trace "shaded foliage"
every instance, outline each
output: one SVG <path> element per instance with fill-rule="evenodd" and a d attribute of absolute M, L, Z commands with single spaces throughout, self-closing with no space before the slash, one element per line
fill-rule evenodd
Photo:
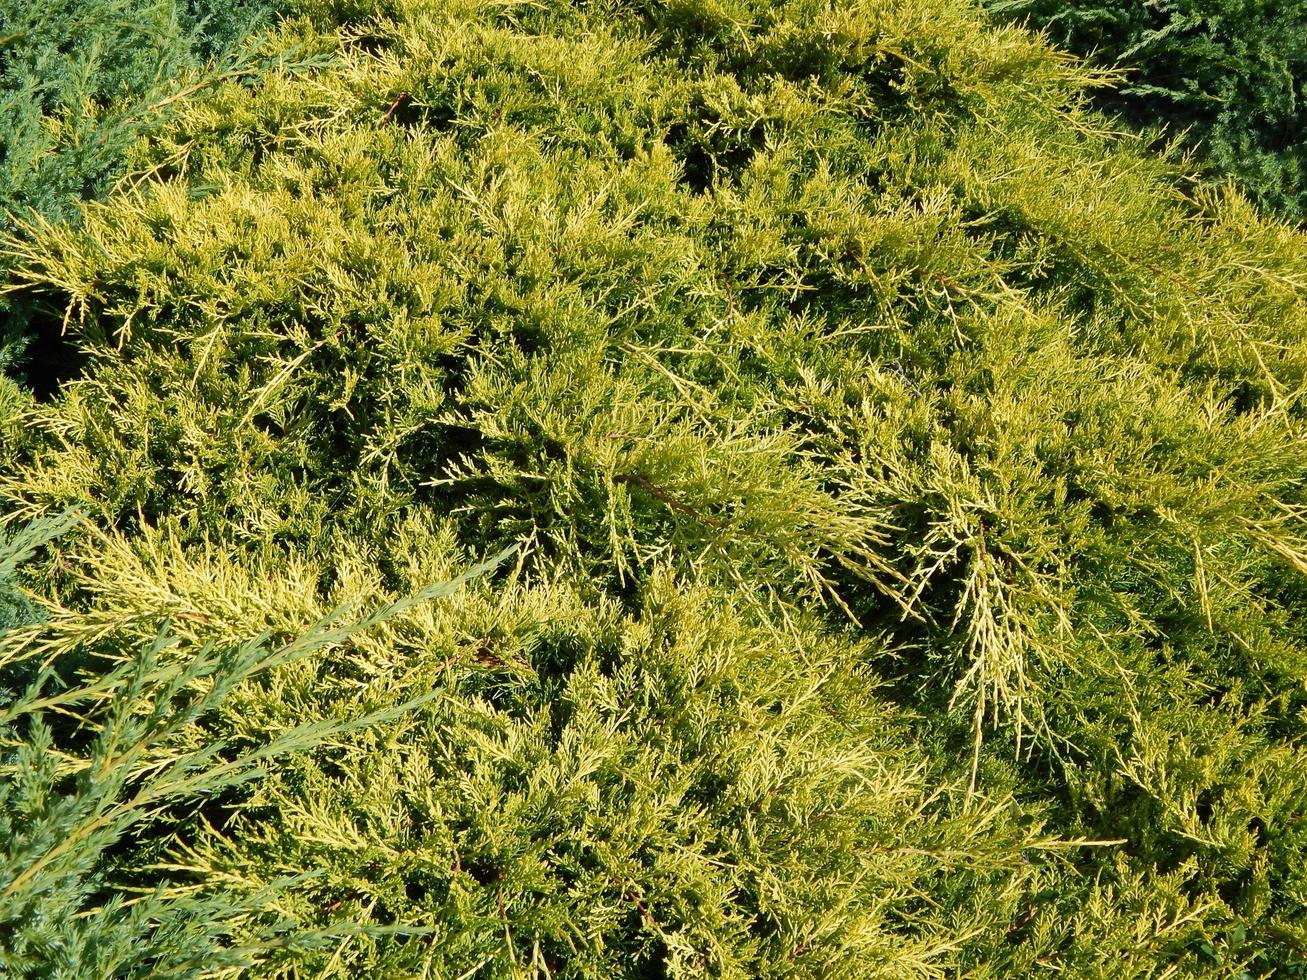
<path fill-rule="evenodd" d="M 1003 17 L 1024 21 L 1047 32 L 1056 42 L 1099 63 L 1126 70 L 1124 84 L 1099 94 L 1099 103 L 1144 127 L 1162 126 L 1185 139 L 1217 173 L 1232 175 L 1237 184 L 1260 205 L 1296 221 L 1307 217 L 1307 5 L 1300 0 L 1162 0 L 1146 3 L 1118 0 L 1067 3 L 1062 0 L 986 0 L 991 9 Z"/>

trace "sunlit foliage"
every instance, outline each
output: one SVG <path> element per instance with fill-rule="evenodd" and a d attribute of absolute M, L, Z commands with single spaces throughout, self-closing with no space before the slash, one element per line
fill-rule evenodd
<path fill-rule="evenodd" d="M 94 735 L 116 713 L 165 732 L 118 779 L 135 787 L 253 760 L 259 779 L 174 795 L 145 831 L 85 859 L 98 889 L 60 892 L 63 916 L 128 894 L 232 908 L 198 915 L 203 940 L 250 958 L 257 976 L 595 977 L 1294 976 L 1307 943 L 1307 662 L 1304 658 L 1307 262 L 1302 237 L 1233 193 L 1200 190 L 1086 105 L 1100 77 L 1035 37 L 954 0 L 613 0 L 537 2 L 309 2 L 260 42 L 322 61 L 216 86 L 138 149 L 143 176 L 70 225 L 26 227 L 10 239 L 16 288 L 76 338 L 85 369 L 47 403 L 13 393 L 0 416 L 0 491 L 16 528 L 74 509 L 83 517 L 16 572 L 42 612 L 2 641 L 14 664 L 52 664 L 57 687 L 123 678 L 61 728 L 22 708 L 8 769 L 41 794 L 40 748 L 66 737 L 66 766 L 111 771 Z M 413 604 L 308 656 L 279 654 L 342 604 L 363 616 L 515 546 L 514 556 L 436 601 Z M 22 948 L 21 970 L 43 970 L 40 944 Z"/>

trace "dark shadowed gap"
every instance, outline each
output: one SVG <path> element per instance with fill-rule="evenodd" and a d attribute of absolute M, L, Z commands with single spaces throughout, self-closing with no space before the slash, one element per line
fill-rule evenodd
<path fill-rule="evenodd" d="M 16 367 L 16 374 L 40 402 L 48 402 L 54 399 L 65 383 L 81 375 L 86 367 L 86 356 L 72 335 L 65 332 L 62 316 L 48 308 L 20 301 L 0 312 L 0 318 L 4 321 L 0 333 L 26 334 L 28 341 Z"/>

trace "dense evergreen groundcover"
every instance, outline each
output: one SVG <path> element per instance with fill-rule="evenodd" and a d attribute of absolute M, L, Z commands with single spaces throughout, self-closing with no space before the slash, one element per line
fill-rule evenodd
<path fill-rule="evenodd" d="M 1125 83 L 1099 93 L 1099 104 L 1145 127 L 1167 126 L 1172 136 L 1180 136 L 1214 170 L 1232 175 L 1243 190 L 1263 206 L 1299 222 L 1307 217 L 1307 1 L 1295 0 L 985 0 L 995 13 L 1048 31 L 1057 42 L 1100 63 L 1124 70 Z"/>
<path fill-rule="evenodd" d="M 1198 188 L 1086 106 L 1097 77 L 1035 37 L 955 0 L 342 0 L 308 0 L 262 42 L 299 60 L 186 101 L 136 153 L 141 176 L 71 223 L 29 227 L 10 237 L 11 289 L 68 327 L 85 369 L 46 402 L 10 386 L 0 406 L 0 491 L 11 519 L 0 552 L 3 773 L 0 795 L 0 970 L 14 976 L 665 977 L 1295 977 L 1307 973 L 1307 438 L 1307 253 L 1301 233 L 1263 218 L 1237 193 Z"/>

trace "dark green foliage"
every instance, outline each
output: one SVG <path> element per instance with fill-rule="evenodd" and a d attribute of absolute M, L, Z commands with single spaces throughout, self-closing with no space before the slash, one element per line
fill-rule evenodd
<path fill-rule="evenodd" d="M 191 80 L 210 58 L 225 57 L 262 15 L 261 7 L 247 3 L 217 4 L 161 1 L 142 3 L 131 0 L 47 0 L 37 3 L 6 0 L 0 8 L 0 76 L 3 80 L 5 131 L 0 141 L 4 162 L 0 207 L 24 217 L 29 207 L 50 220 L 75 219 L 80 200 L 101 197 L 122 171 L 128 151 L 145 127 L 158 124 L 156 103 L 176 94 L 179 80 Z"/>
<path fill-rule="evenodd" d="M 1300 0 L 1067 0 L 985 0 L 995 13 L 1045 31 L 1058 43 L 1098 63 L 1126 70 L 1124 84 L 1098 93 L 1098 103 L 1145 127 L 1165 125 L 1172 134 L 1183 134 L 1215 171 L 1232 175 L 1239 186 L 1262 206 L 1299 221 L 1307 215 L 1307 4 Z"/>
<path fill-rule="evenodd" d="M 23 518 L 80 506 L 90 525 L 37 565 L 50 619 L 19 637 L 26 655 L 150 647 L 164 618 L 178 661 L 298 632 L 346 599 L 381 605 L 507 545 L 523 546 L 516 567 L 325 651 L 234 684 L 189 733 L 186 748 L 267 745 L 303 724 L 402 715 L 267 763 L 262 779 L 227 798 L 221 827 L 161 814 L 153 864 L 132 852 L 103 859 L 125 881 L 165 867 L 170 893 L 264 895 L 302 930 L 355 929 L 335 942 L 271 941 L 258 908 L 206 925 L 258 958 L 257 975 L 510 977 L 1293 976 L 1307 947 L 1307 498 L 1307 254 L 1301 234 L 1208 187 L 1183 195 L 1175 169 L 1086 107 L 1096 76 L 1031 36 L 953 1 L 320 2 L 275 28 L 267 45 L 331 55 L 321 69 L 223 85 L 181 110 L 141 155 L 168 167 L 65 224 L 12 240 L 15 288 L 69 327 L 88 369 L 47 405 L 13 392 L 0 405 L 0 495 Z"/>
<path fill-rule="evenodd" d="M 246 57 L 239 48 L 247 34 L 267 19 L 272 6 L 261 0 L 0 0 L 0 223 L 8 229 L 11 216 L 58 221 L 76 220 L 81 201 L 102 197 L 127 168 L 129 151 L 142 134 L 159 125 L 179 99 L 209 78 L 234 70 Z M 30 308 L 0 304 L 0 372 L 14 373 L 34 330 Z M 51 343 L 37 353 L 47 360 L 61 355 Z M 51 366 L 36 364 L 38 377 Z"/>

